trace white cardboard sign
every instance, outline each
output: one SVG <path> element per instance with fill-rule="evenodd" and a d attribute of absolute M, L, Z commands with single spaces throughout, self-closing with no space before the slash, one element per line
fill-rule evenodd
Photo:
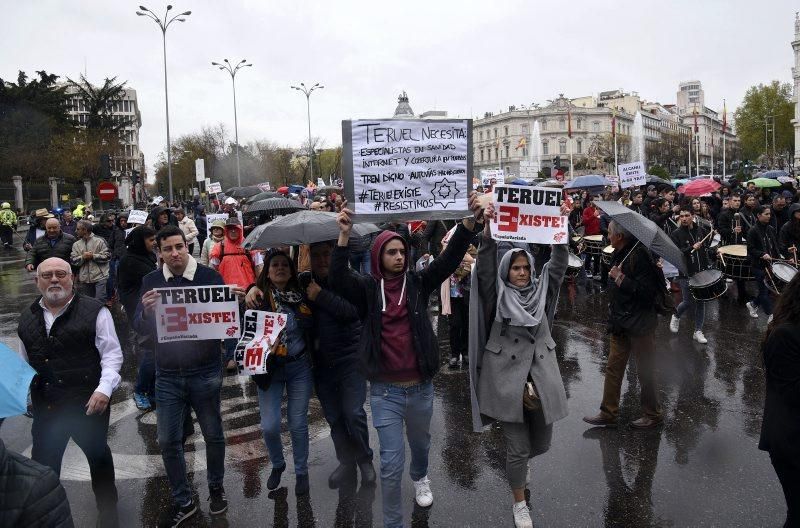
<path fill-rule="evenodd" d="M 217 220 L 221 220 L 226 221 L 230 216 L 226 213 L 216 213 L 214 214 L 210 214 L 206 215 L 207 221 L 207 238 L 210 238 L 211 232 L 212 223 Z"/>
<path fill-rule="evenodd" d="M 285 314 L 253 310 L 247 310 L 244 314 L 242 336 L 237 345 L 235 355 L 238 366 L 238 372 L 242 375 L 254 375 L 267 373 L 267 360 L 272 346 L 276 343 L 281 332 L 286 327 L 287 319 Z"/>
<path fill-rule="evenodd" d="M 196 182 L 201 182 L 205 181 L 204 160 L 200 158 L 195 160 L 195 172 Z"/>
<path fill-rule="evenodd" d="M 642 162 L 635 162 L 631 163 L 618 165 L 619 186 L 623 189 L 629 187 L 646 185 L 646 172 Z"/>
<path fill-rule="evenodd" d="M 562 190 L 557 188 L 520 186 L 514 185 L 496 185 L 493 190 L 495 215 L 491 225 L 492 239 L 504 241 L 544 244 L 566 244 L 568 240 L 568 217 L 561 216 Z"/>
<path fill-rule="evenodd" d="M 149 214 L 145 211 L 139 210 L 131 210 L 128 214 L 128 224 L 138 224 L 142 225 L 146 223 Z"/>
<path fill-rule="evenodd" d="M 181 341 L 238 338 L 240 334 L 239 304 L 232 286 L 199 286 L 195 287 L 161 288 L 154 289 L 160 294 L 155 313 L 158 343 Z"/>
<path fill-rule="evenodd" d="M 207 191 L 214 194 L 221 193 L 222 191 L 221 184 L 218 182 L 210 182 L 207 187 Z"/>

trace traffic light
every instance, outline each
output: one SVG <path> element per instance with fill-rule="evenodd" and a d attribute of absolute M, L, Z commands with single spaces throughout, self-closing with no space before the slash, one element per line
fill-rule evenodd
<path fill-rule="evenodd" d="M 110 179 L 111 175 L 110 164 L 110 158 L 108 154 L 100 154 L 100 174 L 102 178 L 106 179 Z"/>

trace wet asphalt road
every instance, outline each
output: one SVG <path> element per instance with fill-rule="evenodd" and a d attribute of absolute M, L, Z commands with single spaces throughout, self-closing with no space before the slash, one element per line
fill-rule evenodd
<path fill-rule="evenodd" d="M 609 345 L 604 333 L 605 296 L 596 283 L 564 285 L 554 331 L 571 414 L 555 425 L 551 451 L 531 461 L 530 483 L 532 516 L 536 526 L 779 526 L 786 516 L 782 493 L 766 453 L 756 450 L 763 406 L 764 380 L 758 347 L 767 318 L 751 319 L 731 292 L 708 305 L 705 346 L 692 342 L 688 315 L 678 334 L 670 334 L 666 317 L 660 321 L 657 343 L 665 425 L 657 430 L 641 432 L 630 429 L 626 423 L 638 417 L 638 391 L 634 369 L 630 368 L 623 389 L 620 430 L 591 429 L 580 418 L 597 411 L 602 389 L 602 372 Z M 381 525 L 380 487 L 340 493 L 327 487 L 327 476 L 337 465 L 328 429 L 316 400 L 312 400 L 310 415 L 310 498 L 296 500 L 290 455 L 281 488 L 271 493 L 266 488 L 269 466 L 260 433 L 255 386 L 246 379 L 227 375 L 223 388 L 223 416 L 227 441 L 225 486 L 231 507 L 225 516 L 214 520 L 208 515 L 204 447 L 199 431 L 187 442 L 189 477 L 198 493 L 203 513 L 186 526 L 364 527 Z M 505 478 L 503 434 L 495 427 L 479 435 L 471 432 L 467 370 L 443 368 L 436 379 L 430 467 L 434 504 L 428 511 L 413 507 L 413 486 L 405 473 L 403 490 L 407 521 L 413 526 L 472 527 L 513 526 L 510 495 Z M 131 399 L 136 368 L 127 331 L 122 325 L 119 330 L 126 354 L 121 385 L 114 394 L 109 441 L 115 460 L 122 526 L 152 526 L 171 500 L 156 442 L 155 414 L 137 411 Z M 0 340 L 15 348 L 17 313 L 35 297 L 34 285 L 21 265 L 22 253 L 0 255 Z M 65 454 L 62 478 L 77 526 L 94 526 L 96 516 L 87 463 L 73 443 Z M 5 420 L 0 434 L 9 449 L 30 454 L 30 420 L 24 416 Z M 446 324 L 437 320 L 444 359 L 449 355 Z M 371 443 L 378 458 L 378 439 L 371 428 Z"/>

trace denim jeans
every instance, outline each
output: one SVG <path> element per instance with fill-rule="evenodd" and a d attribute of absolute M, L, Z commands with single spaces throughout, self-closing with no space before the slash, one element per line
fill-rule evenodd
<path fill-rule="evenodd" d="M 106 286 L 107 280 L 103 279 L 95 283 L 79 283 L 77 286 L 80 293 L 89 297 L 94 298 L 105 304 L 106 300 L 108 299 Z"/>
<path fill-rule="evenodd" d="M 235 352 L 238 341 L 235 337 L 232 339 L 227 339 L 223 340 L 224 348 L 224 359 L 225 363 L 231 360 L 235 360 Z"/>
<path fill-rule="evenodd" d="M 370 274 L 370 249 L 362 252 L 351 252 L 349 260 L 352 269 L 359 273 L 367 275 Z"/>
<path fill-rule="evenodd" d="M 384 528 L 403 528 L 401 481 L 405 464 L 405 443 L 403 438 L 404 426 L 411 455 L 411 460 L 409 472 L 412 480 L 419 480 L 427 475 L 430 443 L 430 425 L 433 409 L 433 384 L 429 381 L 405 388 L 382 382 L 372 382 L 370 389 L 370 397 L 373 425 L 377 430 L 380 444 L 382 505 Z"/>
<path fill-rule="evenodd" d="M 764 269 L 759 269 L 754 267 L 752 270 L 754 276 L 758 287 L 758 296 L 752 302 L 757 307 L 761 307 L 767 315 L 772 315 L 772 303 L 768 289 L 764 281 L 766 274 Z"/>
<path fill-rule="evenodd" d="M 135 392 L 139 394 L 144 394 L 153 397 L 155 390 L 155 351 L 148 347 L 138 346 L 137 349 L 138 369 L 135 387 Z"/>
<path fill-rule="evenodd" d="M 676 308 L 676 314 L 679 319 L 690 307 L 694 306 L 694 317 L 695 331 L 702 331 L 705 315 L 705 303 L 696 301 L 692 296 L 689 286 L 689 279 L 681 277 L 676 279 L 675 279 L 680 288 L 682 301 Z"/>
<path fill-rule="evenodd" d="M 207 479 L 210 490 L 223 485 L 225 454 L 225 440 L 222 423 L 220 406 L 222 379 L 221 365 L 216 362 L 210 365 L 193 369 L 167 370 L 158 369 L 156 373 L 156 393 L 157 433 L 159 445 L 174 499 L 177 504 L 184 505 L 192 500 L 192 493 L 187 480 L 184 453 L 184 424 L 188 405 L 194 410 L 206 444 Z"/>
<path fill-rule="evenodd" d="M 295 475 L 308 475 L 307 465 L 309 448 L 308 417 L 309 402 L 313 385 L 312 372 L 307 357 L 297 360 L 278 367 L 273 372 L 270 385 L 267 390 L 258 389 L 259 408 L 263 435 L 272 467 L 285 467 L 281 438 L 281 402 L 285 390 L 288 397 L 287 412 L 287 423 L 291 438 Z"/>
<path fill-rule="evenodd" d="M 369 437 L 366 414 L 364 407 L 366 396 L 366 381 L 356 362 L 345 362 L 332 367 L 315 367 L 314 372 L 316 392 L 326 420 L 330 426 L 332 439 L 338 461 L 343 464 L 353 464 L 372 459 L 373 453 L 369 446 Z"/>
<path fill-rule="evenodd" d="M 117 280 L 117 272 L 119 263 L 118 259 L 115 258 L 109 261 L 109 276 L 106 282 L 106 299 L 113 299 Z"/>

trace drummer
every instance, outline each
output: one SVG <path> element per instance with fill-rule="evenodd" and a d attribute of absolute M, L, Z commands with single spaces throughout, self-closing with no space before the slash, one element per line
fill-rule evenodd
<path fill-rule="evenodd" d="M 745 232 L 742 226 L 742 221 L 740 216 L 741 196 L 734 194 L 728 199 L 728 207 L 722 210 L 717 219 L 717 228 L 722 238 L 722 245 L 740 245 L 745 243 Z M 737 293 L 738 302 L 743 305 L 748 302 L 749 298 L 746 289 L 744 280 L 740 279 L 736 279 Z"/>
<path fill-rule="evenodd" d="M 695 215 L 691 207 L 685 206 L 679 211 L 679 227 L 670 234 L 671 238 L 678 248 L 683 252 L 690 276 L 711 267 L 708 251 L 710 239 L 709 234 L 710 230 L 705 226 L 695 222 Z M 689 308 L 694 307 L 694 328 L 693 339 L 701 344 L 706 344 L 707 340 L 702 331 L 705 315 L 705 303 L 695 301 L 689 289 L 689 278 L 681 273 L 676 280 L 680 288 L 682 301 L 676 308 L 676 313 L 671 316 L 670 329 L 673 333 L 678 333 L 680 319 Z"/>
<path fill-rule="evenodd" d="M 779 242 L 781 253 L 793 261 L 796 267 L 798 262 L 798 247 L 800 247 L 800 204 L 792 204 L 788 209 L 788 220 L 781 228 L 779 232 Z"/>
<path fill-rule="evenodd" d="M 751 266 L 758 288 L 758 297 L 746 304 L 752 318 L 757 318 L 759 306 L 768 316 L 771 323 L 772 315 L 772 304 L 767 286 L 764 280 L 768 269 L 774 259 L 781 258 L 775 229 L 770 225 L 771 211 L 769 206 L 758 205 L 754 210 L 756 221 L 755 225 L 747 232 L 747 253 L 751 262 Z"/>

